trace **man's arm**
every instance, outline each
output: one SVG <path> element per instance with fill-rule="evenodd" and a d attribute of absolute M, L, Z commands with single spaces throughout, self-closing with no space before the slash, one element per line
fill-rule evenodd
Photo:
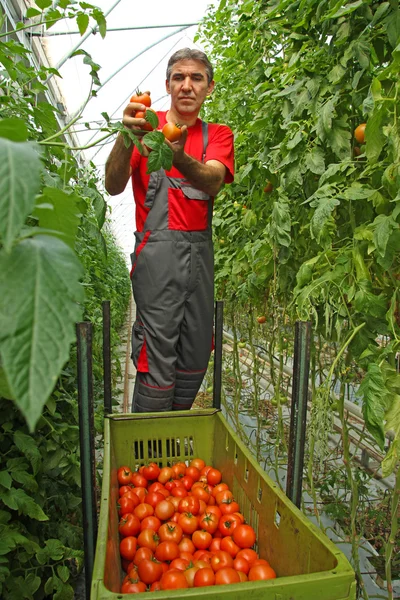
<path fill-rule="evenodd" d="M 108 193 L 113 196 L 123 192 L 130 177 L 131 173 L 130 160 L 132 153 L 132 142 L 127 149 L 124 142 L 123 136 L 119 134 L 112 150 L 107 160 L 105 168 L 105 187 Z"/>
<path fill-rule="evenodd" d="M 172 143 L 166 140 L 168 144 L 174 152 L 173 164 L 192 185 L 213 197 L 219 192 L 225 180 L 226 168 L 222 163 L 217 160 L 211 160 L 206 163 L 200 162 L 184 152 L 184 147 L 187 137 L 187 128 L 183 125 L 181 137 L 178 142 Z"/>
<path fill-rule="evenodd" d="M 133 148 L 133 142 L 126 148 L 123 137 L 120 133 L 107 160 L 105 168 L 105 188 L 110 195 L 117 195 L 123 192 L 131 175 L 130 161 Z M 129 103 L 123 112 L 122 122 L 126 128 L 131 130 L 136 136 L 141 137 L 147 133 L 139 128 L 146 123 L 145 119 L 134 118 L 136 111 L 143 111 L 147 108 L 144 105 L 136 103 Z"/>

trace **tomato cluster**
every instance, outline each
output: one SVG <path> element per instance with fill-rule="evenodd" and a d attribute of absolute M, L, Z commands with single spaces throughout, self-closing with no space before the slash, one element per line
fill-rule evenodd
<path fill-rule="evenodd" d="M 118 469 L 119 493 L 118 510 L 119 514 L 120 552 L 123 568 L 127 574 L 122 582 L 121 593 L 129 593 L 209 586 L 275 578 L 276 574 L 267 561 L 260 558 L 252 547 L 257 539 L 253 528 L 246 523 L 239 506 L 227 484 L 222 482 L 222 473 L 199 458 L 194 458 L 189 465 L 180 461 L 169 467 L 159 467 L 154 461 L 134 472 L 127 466 L 122 466 Z"/>

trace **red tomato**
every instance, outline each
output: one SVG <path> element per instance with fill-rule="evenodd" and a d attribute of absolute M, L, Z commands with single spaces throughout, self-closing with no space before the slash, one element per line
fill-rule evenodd
<path fill-rule="evenodd" d="M 153 481 L 148 488 L 148 492 L 159 492 L 163 493 L 165 492 L 165 488 L 163 484 L 158 481 Z"/>
<path fill-rule="evenodd" d="M 239 524 L 233 531 L 232 537 L 235 543 L 241 548 L 251 548 L 254 544 L 256 540 L 256 535 L 254 529 L 249 525 L 243 524 Z"/>
<path fill-rule="evenodd" d="M 248 562 L 251 567 L 258 558 L 258 554 L 252 549 L 243 549 L 238 552 L 237 557 L 238 558 L 243 558 Z"/>
<path fill-rule="evenodd" d="M 194 482 L 198 481 L 200 477 L 200 471 L 197 467 L 193 466 L 189 466 L 186 470 L 186 476 L 190 477 L 193 481 Z"/>
<path fill-rule="evenodd" d="M 210 498 L 210 494 L 201 484 L 196 486 L 196 483 L 192 488 L 192 495 L 205 502 L 208 503 L 208 502 Z"/>
<path fill-rule="evenodd" d="M 203 459 L 199 458 L 196 458 L 192 459 L 189 465 L 191 467 L 196 467 L 200 472 L 205 466 L 205 462 Z"/>
<path fill-rule="evenodd" d="M 149 591 L 161 591 L 161 585 L 160 581 L 157 581 L 150 585 Z"/>
<path fill-rule="evenodd" d="M 211 468 L 207 473 L 207 482 L 211 485 L 217 485 L 221 482 L 222 478 L 222 475 L 220 471 L 214 468 Z"/>
<path fill-rule="evenodd" d="M 181 571 L 185 571 L 189 565 L 189 561 L 181 557 L 175 558 L 177 559 L 172 560 L 169 566 L 170 569 L 177 569 Z"/>
<path fill-rule="evenodd" d="M 147 488 L 148 484 L 148 480 L 142 475 L 138 473 L 132 473 L 131 480 L 135 487 L 142 487 Z"/>
<path fill-rule="evenodd" d="M 128 513 L 133 513 L 136 507 L 136 504 L 134 500 L 124 495 L 119 499 L 118 504 L 118 512 L 120 517 L 121 517 Z"/>
<path fill-rule="evenodd" d="M 220 550 L 214 554 L 211 560 L 211 565 L 215 573 L 222 568 L 229 567 L 233 567 L 233 559 L 230 554 L 224 551 Z"/>
<path fill-rule="evenodd" d="M 221 542 L 222 538 L 216 538 L 214 537 L 209 548 L 210 553 L 214 553 L 221 549 Z"/>
<path fill-rule="evenodd" d="M 163 573 L 163 569 L 161 563 L 152 559 L 144 559 L 139 562 L 138 568 L 138 573 L 141 580 L 142 581 L 147 584 L 151 584 L 161 579 Z"/>
<path fill-rule="evenodd" d="M 200 518 L 199 523 L 199 528 L 209 532 L 210 534 L 214 534 L 218 527 L 219 523 L 219 519 L 217 515 L 212 512 L 208 512 L 203 514 Z"/>
<path fill-rule="evenodd" d="M 174 515 L 175 509 L 173 503 L 166 499 L 165 499 L 161 501 L 160 501 L 155 508 L 155 515 L 160 519 L 163 521 L 167 520 L 172 517 L 173 513 Z"/>
<path fill-rule="evenodd" d="M 232 535 L 236 527 L 241 523 L 239 519 L 233 515 L 222 515 L 219 521 L 219 529 L 223 536 Z"/>
<path fill-rule="evenodd" d="M 200 507 L 200 503 L 199 499 L 194 496 L 186 496 L 180 500 L 178 507 L 178 511 L 182 513 L 186 513 L 188 512 L 194 515 L 199 514 Z"/>
<path fill-rule="evenodd" d="M 180 555 L 179 557 L 184 559 L 187 560 L 188 564 L 193 563 L 194 559 L 193 554 L 189 552 L 181 551 L 180 550 Z"/>
<path fill-rule="evenodd" d="M 144 582 L 136 581 L 128 581 L 123 584 L 121 588 L 121 592 L 124 593 L 130 594 L 137 593 L 141 593 L 146 591 L 146 585 Z"/>
<path fill-rule="evenodd" d="M 171 495 L 174 497 L 183 498 L 187 496 L 188 495 L 188 491 L 182 486 L 175 486 L 171 491 Z"/>
<path fill-rule="evenodd" d="M 173 479 L 181 479 L 186 473 L 186 466 L 184 463 L 180 462 L 181 463 L 177 463 L 171 467 L 172 469 L 172 475 Z"/>
<path fill-rule="evenodd" d="M 138 520 L 142 520 L 145 518 L 154 514 L 154 507 L 149 504 L 141 502 L 138 506 L 137 505 L 133 512 L 140 519 Z"/>
<path fill-rule="evenodd" d="M 184 571 L 184 574 L 188 583 L 189 587 L 190 588 L 194 587 L 194 578 L 196 573 L 199 569 L 199 568 L 195 566 L 191 566 L 193 567 L 190 567 Z"/>
<path fill-rule="evenodd" d="M 158 534 L 161 542 L 169 541 L 174 542 L 177 544 L 181 541 L 183 533 L 182 528 L 179 524 L 169 521 L 163 524 L 159 529 Z"/>
<path fill-rule="evenodd" d="M 135 536 L 139 533 L 140 529 L 140 522 L 138 518 L 134 514 L 130 513 L 126 513 L 120 520 L 118 529 L 122 537 Z"/>
<path fill-rule="evenodd" d="M 228 514 L 238 513 L 239 509 L 239 505 L 236 501 L 232 500 L 227 500 L 226 502 L 222 502 L 219 506 L 221 513 L 225 515 Z"/>
<path fill-rule="evenodd" d="M 189 537 L 184 536 L 178 545 L 179 547 L 180 553 L 185 552 L 193 554 L 194 553 L 196 548 L 195 547 L 192 541 Z"/>
<path fill-rule="evenodd" d="M 153 557 L 153 553 L 149 548 L 145 547 L 140 547 L 136 552 L 133 561 L 135 566 L 138 566 L 142 560 L 147 559 L 152 559 Z"/>
<path fill-rule="evenodd" d="M 184 574 L 184 573 L 178 570 L 170 570 L 164 573 L 160 581 L 161 587 L 162 590 L 181 589 L 189 587 L 188 583 Z"/>
<path fill-rule="evenodd" d="M 247 575 L 250 569 L 250 565 L 248 561 L 245 558 L 236 556 L 234 560 L 233 567 L 235 570 L 240 571 L 246 574 Z"/>
<path fill-rule="evenodd" d="M 117 471 L 117 477 L 119 484 L 123 486 L 128 484 L 131 483 L 131 479 L 132 473 L 131 469 L 127 466 L 121 466 Z"/>
<path fill-rule="evenodd" d="M 240 578 L 237 572 L 233 568 L 227 567 L 218 570 L 215 575 L 215 585 L 225 585 L 235 583 L 240 583 Z"/>
<path fill-rule="evenodd" d="M 232 501 L 234 500 L 233 493 L 229 490 L 224 490 L 219 492 L 214 496 L 216 500 L 217 505 L 221 505 L 222 502 Z"/>
<path fill-rule="evenodd" d="M 124 495 L 125 493 L 133 491 L 132 490 L 132 485 L 124 485 L 119 488 L 119 495 L 120 497 Z"/>
<path fill-rule="evenodd" d="M 163 467 L 160 472 L 159 476 L 158 477 L 158 482 L 160 482 L 163 484 L 164 484 L 172 478 L 172 469 L 169 467 Z"/>
<path fill-rule="evenodd" d="M 165 138 L 172 142 L 178 141 L 182 134 L 180 126 L 178 124 L 170 123 L 166 123 L 162 129 L 162 132 Z"/>
<path fill-rule="evenodd" d="M 218 493 L 222 491 L 229 490 L 229 488 L 227 484 L 225 483 L 218 483 L 220 484 L 216 485 L 215 486 L 213 489 L 212 495 L 215 497 Z"/>
<path fill-rule="evenodd" d="M 209 532 L 197 530 L 193 533 L 192 538 L 193 543 L 197 549 L 207 549 L 210 545 L 212 540 L 212 536 Z"/>
<path fill-rule="evenodd" d="M 153 516 L 146 517 L 141 521 L 140 526 L 140 530 L 142 531 L 146 529 L 153 529 L 156 533 L 161 525 L 161 523 L 160 519 L 153 515 Z"/>
<path fill-rule="evenodd" d="M 194 479 L 186 474 L 186 475 L 181 478 L 181 482 L 184 488 L 189 492 L 195 482 Z"/>
<path fill-rule="evenodd" d="M 161 470 L 159 466 L 156 463 L 152 462 L 149 465 L 144 467 L 143 472 L 143 476 L 149 481 L 153 481 L 157 480 Z M 150 123 L 147 124 L 151 127 Z M 137 117 L 137 112 L 135 116 Z"/>
<path fill-rule="evenodd" d="M 135 555 L 137 547 L 137 541 L 136 537 L 132 536 L 127 536 L 121 540 L 120 545 L 120 553 L 123 558 L 127 560 L 132 561 Z"/>
<path fill-rule="evenodd" d="M 214 572 L 211 567 L 207 567 L 198 570 L 195 574 L 193 582 L 194 587 L 202 587 L 211 586 L 215 584 L 215 576 Z"/>
<path fill-rule="evenodd" d="M 132 96 L 129 102 L 143 104 L 144 106 L 149 107 L 151 106 L 151 101 L 150 94 L 146 92 L 142 93 L 138 92 Z"/>
<path fill-rule="evenodd" d="M 149 504 L 155 508 L 157 504 L 165 499 L 165 496 L 160 492 L 154 491 L 156 492 L 149 492 L 146 496 L 146 503 Z"/>
<path fill-rule="evenodd" d="M 271 566 L 263 564 L 259 564 L 251 567 L 248 576 L 249 581 L 274 579 L 276 578 L 276 574 L 274 570 Z"/>
<path fill-rule="evenodd" d="M 218 518 L 219 520 L 222 515 L 221 509 L 218 506 L 214 505 L 207 505 L 206 508 L 205 513 L 214 513 Z"/>
<path fill-rule="evenodd" d="M 193 534 L 197 530 L 199 522 L 198 517 L 189 512 L 190 513 L 181 513 L 178 522 L 179 525 L 182 529 L 183 533 L 188 534 Z"/>
<path fill-rule="evenodd" d="M 131 490 L 133 491 L 128 493 L 130 494 L 134 494 L 139 498 L 139 502 L 144 502 L 145 499 L 148 493 L 146 488 L 144 487 L 135 487 Z"/>
<path fill-rule="evenodd" d="M 221 539 L 220 549 L 227 552 L 228 552 L 234 559 L 240 550 L 240 547 L 235 543 L 231 536 L 226 536 Z"/>
<path fill-rule="evenodd" d="M 172 541 L 162 541 L 158 546 L 155 553 L 157 560 L 162 561 L 171 561 L 179 557 L 179 548 L 177 543 Z"/>
<path fill-rule="evenodd" d="M 144 529 L 139 535 L 137 539 L 139 546 L 150 549 L 153 553 L 155 551 L 158 545 L 160 540 L 155 530 L 151 529 Z"/>

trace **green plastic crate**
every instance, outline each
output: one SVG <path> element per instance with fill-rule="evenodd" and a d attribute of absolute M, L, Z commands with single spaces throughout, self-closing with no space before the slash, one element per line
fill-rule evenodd
<path fill-rule="evenodd" d="M 277 572 L 277 579 L 273 580 L 173 591 L 146 592 L 147 599 L 181 598 L 221 598 L 232 600 L 243 600 L 244 595 L 254 600 L 353 600 L 357 597 L 354 572 L 342 552 L 294 506 L 257 463 L 226 421 L 221 412 L 213 409 L 184 412 L 158 413 L 134 415 L 112 415 L 105 418 L 104 437 L 104 466 L 98 536 L 91 592 L 91 600 L 115 600 L 134 595 L 119 593 L 123 574 L 120 562 L 117 506 L 118 494 L 117 469 L 123 464 L 135 469 L 150 460 L 149 451 L 157 454 L 156 463 L 165 466 L 177 460 L 187 461 L 194 457 L 200 457 L 222 471 L 224 480 L 231 488 L 246 519 L 256 529 L 259 552 L 262 558 L 266 558 Z"/>

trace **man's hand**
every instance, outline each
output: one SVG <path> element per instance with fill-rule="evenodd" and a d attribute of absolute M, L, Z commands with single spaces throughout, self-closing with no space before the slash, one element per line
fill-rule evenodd
<path fill-rule="evenodd" d="M 175 142 L 171 142 L 165 138 L 165 143 L 171 148 L 174 154 L 173 162 L 175 165 L 175 159 L 177 162 L 181 161 L 184 156 L 184 148 L 188 135 L 187 125 L 183 125 L 181 129 L 181 135 L 179 139 Z"/>
<path fill-rule="evenodd" d="M 124 108 L 122 122 L 124 126 L 132 131 L 137 137 L 142 137 L 149 132 L 140 128 L 144 125 L 148 122 L 143 118 L 136 118 L 135 116 L 137 112 L 145 112 L 147 107 L 143 104 L 139 103 L 133 103 L 131 102 Z M 150 92 L 146 92 L 146 93 L 150 95 Z"/>

